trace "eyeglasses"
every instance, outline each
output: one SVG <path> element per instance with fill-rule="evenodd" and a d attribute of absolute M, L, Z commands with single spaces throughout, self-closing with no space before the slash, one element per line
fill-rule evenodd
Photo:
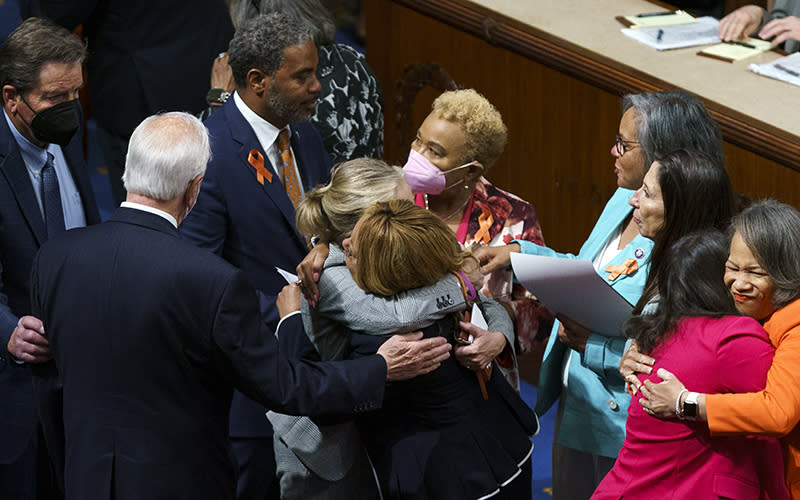
<path fill-rule="evenodd" d="M 639 145 L 640 143 L 636 141 L 623 140 L 620 135 L 615 135 L 615 145 L 617 153 L 621 158 L 626 152 L 636 148 L 629 145 Z"/>

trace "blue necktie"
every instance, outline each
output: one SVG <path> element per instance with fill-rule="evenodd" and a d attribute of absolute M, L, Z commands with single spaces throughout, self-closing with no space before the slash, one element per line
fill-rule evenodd
<path fill-rule="evenodd" d="M 41 172 L 42 180 L 42 197 L 43 207 L 48 239 L 60 233 L 65 231 L 65 226 L 58 180 L 53 162 L 54 156 L 48 152 L 47 155 L 47 161 Z"/>

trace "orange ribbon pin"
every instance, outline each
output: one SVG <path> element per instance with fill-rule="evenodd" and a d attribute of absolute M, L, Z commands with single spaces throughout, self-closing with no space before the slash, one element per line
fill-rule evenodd
<path fill-rule="evenodd" d="M 636 260 L 632 258 L 629 258 L 620 265 L 616 266 L 609 265 L 604 271 L 611 273 L 605 278 L 610 281 L 613 281 L 621 275 L 626 275 L 631 274 L 638 269 L 638 264 Z"/>
<path fill-rule="evenodd" d="M 490 229 L 494 221 L 491 213 L 487 210 L 483 210 L 481 214 L 478 218 L 479 226 L 479 230 L 475 233 L 474 238 L 477 241 L 481 241 L 485 244 L 489 244 L 491 240 L 489 229 Z"/>
<path fill-rule="evenodd" d="M 264 185 L 264 179 L 271 183 L 272 181 L 272 173 L 264 167 L 264 156 L 258 150 L 254 149 L 249 152 L 248 163 L 255 168 L 258 182 L 262 185 Z"/>

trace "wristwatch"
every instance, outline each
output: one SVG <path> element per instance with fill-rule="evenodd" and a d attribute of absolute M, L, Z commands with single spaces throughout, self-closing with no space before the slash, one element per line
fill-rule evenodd
<path fill-rule="evenodd" d="M 690 420 L 696 420 L 699 414 L 698 409 L 698 405 L 697 400 L 700 394 L 696 392 L 689 392 L 683 404 L 683 418 Z"/>
<path fill-rule="evenodd" d="M 211 88 L 206 97 L 207 103 L 210 105 L 220 105 L 224 104 L 231 95 L 231 93 L 219 88 Z"/>

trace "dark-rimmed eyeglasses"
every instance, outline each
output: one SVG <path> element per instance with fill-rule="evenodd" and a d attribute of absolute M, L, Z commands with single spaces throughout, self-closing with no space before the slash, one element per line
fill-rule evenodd
<path fill-rule="evenodd" d="M 621 135 L 615 135 L 615 145 L 617 154 L 621 157 L 628 151 L 635 149 L 635 144 L 637 147 L 640 143 L 636 141 L 631 141 L 622 139 Z"/>

